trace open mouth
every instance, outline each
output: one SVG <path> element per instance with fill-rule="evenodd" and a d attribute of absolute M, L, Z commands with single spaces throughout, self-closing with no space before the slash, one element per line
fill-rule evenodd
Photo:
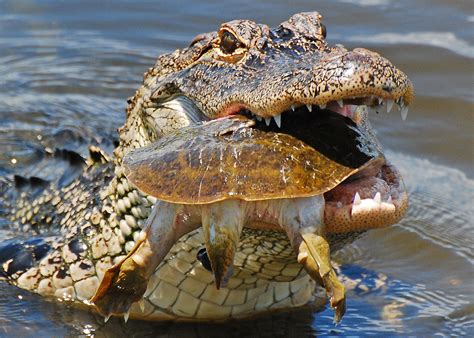
<path fill-rule="evenodd" d="M 369 143 L 374 147 L 380 148 L 369 127 L 364 130 L 367 137 L 363 137 L 358 133 L 347 132 L 352 128 L 360 130 L 360 125 L 363 120 L 367 123 L 367 115 L 382 112 L 388 112 L 399 109 L 402 120 L 406 120 L 408 109 L 402 97 L 395 100 L 371 96 L 367 97 L 331 101 L 324 105 L 294 104 L 287 110 L 276 116 L 264 118 L 241 106 L 227 109 L 227 112 L 243 115 L 256 121 L 254 128 L 262 131 L 287 134 L 293 136 L 309 145 L 332 160 L 349 167 L 358 168 L 370 160 L 367 152 Z M 376 161 L 372 161 L 369 166 L 350 176 L 332 189 L 324 193 L 325 207 L 325 224 L 335 233 L 355 231 L 387 226 L 396 223 L 406 212 L 408 197 L 400 174 L 396 167 L 387 162 L 386 158 L 382 156 Z"/>

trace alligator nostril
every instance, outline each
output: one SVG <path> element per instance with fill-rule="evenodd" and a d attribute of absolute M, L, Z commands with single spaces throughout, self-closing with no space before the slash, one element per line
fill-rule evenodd
<path fill-rule="evenodd" d="M 213 272 L 209 258 L 207 254 L 206 248 L 201 248 L 197 253 L 196 258 L 200 261 L 204 268 L 210 272 Z"/>

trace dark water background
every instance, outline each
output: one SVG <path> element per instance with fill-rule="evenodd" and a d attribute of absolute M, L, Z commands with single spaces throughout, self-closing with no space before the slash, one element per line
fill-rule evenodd
<path fill-rule="evenodd" d="M 247 18 L 274 26 L 298 11 L 317 10 L 323 14 L 330 44 L 342 43 L 349 47 L 366 47 L 380 52 L 407 73 L 414 83 L 417 96 L 406 121 L 402 122 L 396 111 L 374 117 L 373 121 L 392 161 L 401 169 L 411 194 L 411 205 L 407 216 L 398 226 L 369 233 L 336 256 L 343 275 L 353 280 L 348 295 L 348 311 L 341 326 L 332 325 L 332 311 L 299 310 L 250 320 L 219 324 L 152 323 L 112 319 L 106 324 L 93 314 L 49 301 L 0 282 L 0 336 L 70 336 L 94 334 L 98 336 L 155 336 L 159 337 L 258 336 L 392 335 L 445 336 L 474 335 L 474 206 L 474 5 L 472 1 L 423 0 L 415 1 L 373 0 L 293 1 L 98 1 L 0 1 L 0 176 L 16 173 L 50 178 L 62 163 L 45 159 L 44 147 L 72 149 L 86 154 L 87 145 L 100 143 L 110 150 L 115 130 L 124 120 L 125 101 L 140 84 L 143 72 L 153 64 L 156 56 L 187 45 L 196 34 L 216 29 L 221 22 L 237 18 Z M 11 237 L 12 233 L 0 222 L 0 240 Z"/>

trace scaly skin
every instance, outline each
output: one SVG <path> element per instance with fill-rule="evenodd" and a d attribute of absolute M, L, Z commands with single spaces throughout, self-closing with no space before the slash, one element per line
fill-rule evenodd
<path fill-rule="evenodd" d="M 218 118 L 246 110 L 263 118 L 275 116 L 290 110 L 292 105 L 301 106 L 309 104 L 334 106 L 335 100 L 362 97 L 371 99 L 375 97 L 397 102 L 403 108 L 412 101 L 413 91 L 408 78 L 388 61 L 377 54 L 364 49 L 349 51 L 340 46 L 328 48 L 320 15 L 316 13 L 302 13 L 294 16 L 274 30 L 247 20 L 233 21 L 223 24 L 220 31 L 197 36 L 189 47 L 159 57 L 156 63 L 144 76 L 144 82 L 129 102 L 125 124 L 119 130 L 120 143 L 111 158 L 95 149 L 79 178 L 61 190 L 51 185 L 33 197 L 23 192 L 14 200 L 6 192 L 2 201 L 12 225 L 41 233 L 45 229 L 55 231 L 55 236 L 40 235 L 41 241 L 29 242 L 20 250 L 11 250 L 18 242 L 7 243 L 0 247 L 0 277 L 12 284 L 39 294 L 74 301 L 88 302 L 95 293 L 107 269 L 124 259 L 138 241 L 143 239 L 140 234 L 156 200 L 134 188 L 124 175 L 122 159 L 131 150 L 145 146 L 170 132 L 202 120 Z M 149 320 L 174 319 L 178 318 L 195 320 L 243 317 L 270 310 L 304 305 L 312 298 L 316 284 L 304 270 L 317 279 L 318 268 L 326 267 L 329 257 L 308 256 L 313 251 L 305 245 L 319 240 L 305 235 L 299 250 L 307 256 L 296 258 L 296 252 L 285 234 L 274 229 L 256 229 L 244 228 L 236 251 L 233 274 L 224 289 L 216 290 L 212 273 L 206 270 L 196 258 L 197 251 L 205 246 L 203 235 L 199 229 L 180 238 L 150 278 L 142 301 L 131 306 L 131 317 Z M 363 230 L 391 225 L 405 213 L 407 200 L 402 183 L 397 181 L 398 190 L 392 205 L 395 211 L 388 216 L 379 211 L 359 215 L 357 222 L 351 219 L 352 201 L 344 202 L 341 208 L 326 210 L 326 221 L 335 227 L 326 234 L 333 250 L 357 238 Z M 222 42 L 232 33 L 239 42 L 235 50 Z M 339 285 L 334 282 L 333 301 L 342 307 Z M 366 115 L 350 116 L 370 132 Z M 333 280 L 334 276 L 327 271 L 320 277 Z M 328 200 L 327 206 L 337 202 Z M 366 187 L 368 197 L 371 187 Z"/>

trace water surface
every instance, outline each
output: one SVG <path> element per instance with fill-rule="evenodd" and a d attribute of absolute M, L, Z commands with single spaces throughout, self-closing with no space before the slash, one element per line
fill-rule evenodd
<path fill-rule="evenodd" d="M 124 120 L 125 99 L 132 95 L 141 82 L 143 72 L 153 64 L 157 55 L 185 46 L 199 33 L 215 30 L 221 22 L 237 18 L 247 18 L 274 26 L 298 11 L 317 10 L 323 14 L 330 44 L 342 43 L 351 48 L 363 46 L 380 52 L 408 74 L 414 84 L 417 96 L 406 121 L 402 122 L 397 112 L 374 116 L 373 121 L 392 161 L 401 169 L 411 194 L 411 204 L 407 217 L 394 227 L 368 233 L 335 257 L 350 288 L 348 295 L 348 310 L 341 325 L 333 326 L 331 310 L 303 309 L 249 320 L 218 324 L 152 323 L 112 319 L 106 324 L 94 314 L 50 301 L 2 283 L 0 287 L 0 336 L 59 336 L 83 334 L 102 336 L 244 336 L 381 335 L 474 335 L 474 287 L 473 283 L 474 213 L 474 7 L 471 1 L 424 0 L 416 1 L 371 0 L 307 1 L 178 1 L 33 1 L 13 0 L 0 2 L 0 176 L 16 173 L 52 179 L 64 163 L 50 160 L 45 155 L 44 147 L 71 149 L 86 155 L 88 144 L 99 144 L 111 151 L 116 130 Z M 4 223 L 0 223 L 0 240 L 14 236 Z"/>

